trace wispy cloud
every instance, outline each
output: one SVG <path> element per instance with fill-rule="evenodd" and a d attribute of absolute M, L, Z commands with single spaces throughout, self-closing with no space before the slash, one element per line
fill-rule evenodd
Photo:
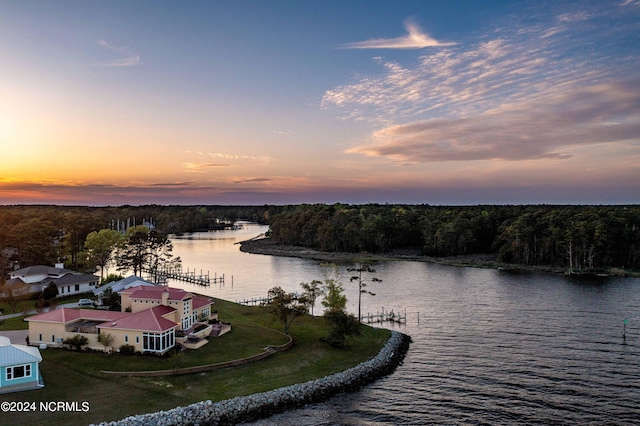
<path fill-rule="evenodd" d="M 342 118 L 372 121 L 378 128 L 367 141 L 347 152 L 384 158 L 404 164 L 446 161 L 567 159 L 576 147 L 611 143 L 640 144 L 640 81 L 636 79 L 640 61 L 630 42 L 636 35 L 637 23 L 631 18 L 595 4 L 595 10 L 570 11 L 548 18 L 548 25 L 532 25 L 516 22 L 483 35 L 480 39 L 441 49 L 432 54 L 418 56 L 412 64 L 373 58 L 382 68 L 381 73 L 326 91 L 322 101 L 323 108 L 335 107 L 342 111 Z M 598 13 L 606 13 L 616 31 L 597 24 Z"/>
<path fill-rule="evenodd" d="M 243 178 L 234 180 L 233 183 L 239 184 L 250 183 L 254 183 L 269 182 L 273 180 L 273 179 L 265 177 L 257 177 L 255 178 Z"/>
<path fill-rule="evenodd" d="M 184 182 L 169 182 L 157 183 L 153 183 L 148 186 L 152 187 L 189 187 L 194 185 L 196 183 L 193 181 L 188 181 Z"/>
<path fill-rule="evenodd" d="M 141 61 L 139 55 L 131 52 L 129 46 L 116 46 L 109 43 L 103 39 L 98 42 L 99 46 L 113 53 L 117 57 L 102 63 L 96 64 L 96 66 L 103 67 L 129 67 L 138 65 Z"/>
<path fill-rule="evenodd" d="M 214 168 L 222 168 L 231 167 L 231 164 L 211 163 L 202 163 L 186 162 L 181 164 L 184 167 L 185 171 L 197 173 L 204 173 L 207 169 Z"/>
<path fill-rule="evenodd" d="M 257 158 L 254 156 L 243 155 L 237 154 L 233 154 L 216 152 L 214 153 L 208 153 L 206 154 L 214 158 L 219 158 L 233 160 L 254 160 Z"/>
<path fill-rule="evenodd" d="M 569 158 L 572 146 L 626 142 L 638 144 L 640 132 L 640 80 L 592 86 L 541 99 L 506 104 L 499 108 L 475 116 L 434 119 L 387 127 L 373 134 L 374 143 L 353 148 L 348 152 L 386 157 L 404 164 L 450 161 L 560 159 Z"/>
<path fill-rule="evenodd" d="M 452 42 L 442 42 L 435 39 L 422 31 L 418 25 L 410 20 L 406 20 L 404 26 L 407 31 L 407 35 L 401 37 L 389 39 L 375 39 L 345 44 L 340 47 L 346 49 L 419 49 L 427 47 L 435 47 L 452 46 L 456 44 Z"/>

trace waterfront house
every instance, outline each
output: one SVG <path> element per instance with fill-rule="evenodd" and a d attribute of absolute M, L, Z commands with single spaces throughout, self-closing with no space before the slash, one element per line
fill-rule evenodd
<path fill-rule="evenodd" d="M 58 290 L 58 297 L 91 292 L 97 287 L 99 280 L 98 276 L 91 274 L 86 274 L 67 269 L 65 269 L 63 264 L 59 263 L 53 267 L 44 265 L 36 265 L 23 268 L 9 272 L 10 277 L 7 281 L 7 285 L 27 285 L 30 293 L 36 293 L 42 291 L 51 283 L 55 284 Z"/>
<path fill-rule="evenodd" d="M 17 345 L 11 344 L 8 338 L 0 336 L 0 393 L 6 393 L 27 390 L 38 389 L 44 386 L 39 368 L 39 363 L 43 361 L 38 348 L 21 345 Z"/>
<path fill-rule="evenodd" d="M 62 308 L 26 318 L 29 323 L 29 340 L 31 344 L 45 344 L 57 347 L 63 346 L 63 341 L 78 334 L 88 339 L 87 347 L 91 349 L 110 351 L 117 350 L 123 345 L 132 345 L 136 352 L 163 354 L 172 348 L 177 343 L 177 333 L 188 336 L 199 323 L 207 323 L 211 319 L 217 319 L 217 314 L 212 312 L 213 299 L 195 295 L 184 290 L 170 287 L 138 286 L 119 291 L 121 298 L 121 311 L 117 312 L 101 310 Z M 110 344 L 106 345 L 98 340 L 101 333 L 112 338 Z"/>

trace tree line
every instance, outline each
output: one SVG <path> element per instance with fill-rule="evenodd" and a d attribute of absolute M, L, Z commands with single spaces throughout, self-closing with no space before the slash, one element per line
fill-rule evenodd
<path fill-rule="evenodd" d="M 498 261 L 513 264 L 562 266 L 574 271 L 605 269 L 616 267 L 640 269 L 640 206 L 561 206 L 539 205 L 516 206 L 448 206 L 410 205 L 346 205 L 342 204 L 328 205 L 294 205 L 270 218 L 270 237 L 277 243 L 308 247 L 326 251 L 363 252 L 380 253 L 407 247 L 419 247 L 424 255 L 438 257 L 493 253 Z"/>
<path fill-rule="evenodd" d="M 27 266 L 39 264 L 50 265 L 62 260 L 67 266 L 80 270 L 89 269 L 91 265 L 85 264 L 82 255 L 87 236 L 102 229 L 115 229 L 119 221 L 123 226 L 128 223 L 132 227 L 147 222 L 152 224 L 155 230 L 163 234 L 192 232 L 219 228 L 237 220 L 248 220 L 263 223 L 280 211 L 282 207 L 266 206 L 164 206 L 158 205 L 136 206 L 103 207 L 36 205 L 0 206 L 0 273 L 3 277 L 14 265 Z"/>
<path fill-rule="evenodd" d="M 248 220 L 270 225 L 270 237 L 276 242 L 330 251 L 381 253 L 400 248 L 419 247 L 424 255 L 438 257 L 492 253 L 498 261 L 515 264 L 560 266 L 574 270 L 593 270 L 619 267 L 640 270 L 640 206 L 562 206 L 540 205 L 518 206 L 462 206 L 392 205 L 306 204 L 279 206 L 163 206 L 158 205 L 106 207 L 60 206 L 0 206 L 0 271 L 3 277 L 15 265 L 26 266 L 38 264 L 52 265 L 59 261 L 78 270 L 88 270 L 95 266 L 86 262 L 85 243 L 88 235 L 103 229 L 113 229 L 118 222 L 139 225 L 144 221 L 152 223 L 155 231 L 161 234 L 178 233 L 214 229 L 237 220 Z"/>

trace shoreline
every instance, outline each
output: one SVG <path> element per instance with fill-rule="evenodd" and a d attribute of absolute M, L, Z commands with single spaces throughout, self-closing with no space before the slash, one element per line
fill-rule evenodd
<path fill-rule="evenodd" d="M 397 331 L 391 331 L 391 335 L 387 342 L 375 357 L 344 371 L 321 378 L 268 391 L 215 402 L 209 400 L 165 411 L 127 417 L 119 421 L 101 422 L 98 426 L 141 426 L 150 424 L 175 426 L 200 424 L 219 425 L 229 425 L 253 421 L 289 410 L 302 407 L 308 404 L 323 402 L 340 393 L 354 391 L 376 380 L 392 373 L 403 361 L 411 343 L 411 337 Z"/>
<path fill-rule="evenodd" d="M 471 267 L 502 270 L 515 272 L 524 271 L 542 272 L 558 274 L 566 273 L 566 269 L 547 265 L 521 265 L 498 262 L 495 254 L 477 254 L 473 255 L 444 257 L 440 258 L 422 255 L 419 248 L 413 248 L 399 249 L 381 254 L 366 253 L 326 252 L 304 247 L 274 243 L 267 238 L 260 238 L 240 242 L 240 251 L 248 253 L 255 254 L 300 258 L 324 262 L 341 263 L 351 263 L 365 261 L 396 261 L 401 260 L 422 262 L 461 267 Z"/>

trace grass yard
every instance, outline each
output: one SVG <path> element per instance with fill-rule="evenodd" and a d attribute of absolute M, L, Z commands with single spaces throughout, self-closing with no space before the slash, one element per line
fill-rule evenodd
<path fill-rule="evenodd" d="M 0 331 L 13 330 L 24 330 L 28 329 L 28 322 L 24 321 L 24 317 L 22 316 L 6 319 L 0 319 Z"/>
<path fill-rule="evenodd" d="M 89 412 L 43 412 L 1 413 L 1 424 L 60 425 L 83 425 L 121 419 L 130 415 L 166 410 L 208 399 L 216 401 L 263 391 L 318 378 L 349 368 L 376 355 L 389 337 L 389 331 L 362 325 L 362 335 L 351 340 L 348 347 L 339 350 L 318 340 L 328 334 L 323 318 L 306 316 L 296 319 L 290 330 L 295 344 L 288 350 L 251 364 L 209 372 L 178 376 L 136 378 L 116 377 L 103 374 L 100 370 L 141 370 L 168 369 L 221 362 L 241 358 L 261 352 L 266 345 L 279 345 L 287 342 L 287 337 L 272 330 L 282 331 L 282 326 L 262 308 L 244 306 L 216 299 L 215 307 L 221 320 L 232 322 L 232 331 L 195 351 L 186 351 L 175 357 L 163 358 L 82 353 L 51 349 L 41 351 L 43 359 L 40 365 L 46 387 L 39 390 L 0 395 L 0 401 L 22 401 L 35 402 L 38 408 L 41 401 L 83 402 L 89 402 Z"/>

